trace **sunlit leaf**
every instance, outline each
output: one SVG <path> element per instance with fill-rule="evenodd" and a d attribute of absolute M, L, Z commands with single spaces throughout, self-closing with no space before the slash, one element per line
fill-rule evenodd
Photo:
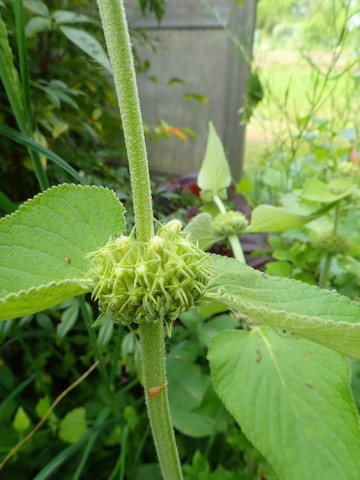
<path fill-rule="evenodd" d="M 68 413 L 60 423 L 59 436 L 63 441 L 67 443 L 72 444 L 76 443 L 88 430 L 86 418 L 86 411 L 84 407 L 80 407 L 74 409 Z"/>
<path fill-rule="evenodd" d="M 89 290 L 82 282 L 89 267 L 89 260 L 84 256 L 89 252 L 93 251 L 106 244 L 110 237 L 125 230 L 124 209 L 112 191 L 101 187 L 84 187 L 73 185 L 62 185 L 50 189 L 25 203 L 15 213 L 0 219 L 0 319 L 4 320 L 36 312 Z"/>
<path fill-rule="evenodd" d="M 22 406 L 19 406 L 16 413 L 13 423 L 13 428 L 19 432 L 22 432 L 26 430 L 27 430 L 31 423 L 30 419 L 26 412 L 24 410 Z"/>

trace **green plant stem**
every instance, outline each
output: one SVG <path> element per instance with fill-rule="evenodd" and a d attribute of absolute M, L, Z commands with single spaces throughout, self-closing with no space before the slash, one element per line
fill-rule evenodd
<path fill-rule="evenodd" d="M 235 258 L 240 262 L 242 263 L 246 263 L 244 255 L 239 239 L 236 235 L 230 235 L 228 238 Z M 227 211 L 225 206 L 221 199 L 216 195 L 214 195 L 214 202 L 217 206 L 220 212 L 220 213 L 225 214 Z"/>
<path fill-rule="evenodd" d="M 333 234 L 335 235 L 337 232 L 338 227 L 340 218 L 340 209 L 341 201 L 339 201 L 336 206 L 335 208 L 334 217 Z"/>
<path fill-rule="evenodd" d="M 142 358 L 144 386 L 146 394 L 146 402 L 150 423 L 163 478 L 167 480 L 179 480 L 183 478 L 174 436 L 171 420 L 167 394 L 164 347 L 164 334 L 163 325 L 160 321 L 156 323 L 142 323 L 140 326 L 140 334 L 142 349 Z M 150 395 L 154 388 L 159 388 L 159 394 Z"/>
<path fill-rule="evenodd" d="M 238 261 L 242 263 L 246 263 L 244 255 L 239 239 L 236 235 L 232 235 L 228 237 L 234 256 Z"/>
<path fill-rule="evenodd" d="M 329 276 L 332 260 L 333 255 L 329 253 L 325 254 L 325 259 L 323 267 L 321 271 L 320 277 L 319 280 L 319 287 L 321 288 L 325 288 L 327 284 Z"/>
<path fill-rule="evenodd" d="M 128 156 L 131 180 L 135 217 L 136 234 L 138 241 L 148 242 L 154 234 L 153 215 L 150 182 L 146 150 L 143 126 L 137 89 L 135 72 L 128 29 L 122 0 L 97 0 L 114 78 L 115 86 L 122 119 L 122 124 Z M 161 470 L 166 480 L 180 480 L 182 475 L 170 414 L 166 387 L 165 352 L 163 325 L 160 321 L 156 324 L 146 322 L 140 325 L 140 334 L 142 350 L 142 357 L 143 377 L 149 418 Z M 149 397 L 149 388 L 160 387 L 161 391 L 159 395 Z"/>
<path fill-rule="evenodd" d="M 97 0 L 106 41 L 107 48 L 110 59 L 118 101 L 122 120 L 122 124 L 128 157 L 130 171 L 136 227 L 136 236 L 139 241 L 147 241 L 154 235 L 152 204 L 150 182 L 145 140 L 136 81 L 134 65 L 129 34 L 122 0 Z"/>
<path fill-rule="evenodd" d="M 319 280 L 319 287 L 321 288 L 325 288 L 328 282 L 331 266 L 333 255 L 334 254 L 328 253 L 327 253 L 325 257 L 324 265 L 321 271 L 320 277 Z M 334 236 L 337 232 L 340 216 L 340 206 L 341 202 L 338 202 L 338 203 L 335 208 L 334 217 L 333 234 Z"/>

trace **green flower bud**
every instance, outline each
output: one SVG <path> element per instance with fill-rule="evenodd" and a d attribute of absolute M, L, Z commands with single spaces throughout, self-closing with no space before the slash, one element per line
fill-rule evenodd
<path fill-rule="evenodd" d="M 98 301 L 101 314 L 111 315 L 115 321 L 125 324 L 135 323 L 164 321 L 170 333 L 173 321 L 179 317 L 181 313 L 198 304 L 204 293 L 211 276 L 211 269 L 205 253 L 187 239 L 187 234 L 180 231 L 181 225 L 179 221 L 173 221 L 160 226 L 155 237 L 148 242 L 139 242 L 132 236 L 119 236 L 100 249 L 89 254 L 93 265 L 87 276 L 86 282 L 93 286 L 93 297 Z"/>
<path fill-rule="evenodd" d="M 218 192 L 219 199 L 220 198 L 222 200 L 226 200 L 228 198 L 227 189 L 223 189 Z"/>
<path fill-rule="evenodd" d="M 200 197 L 203 203 L 205 203 L 205 204 L 213 202 L 214 195 L 212 191 L 210 190 L 201 190 L 200 193 Z"/>
<path fill-rule="evenodd" d="M 243 214 L 239 212 L 230 211 L 224 214 L 220 214 L 215 217 L 213 224 L 214 232 L 218 235 L 222 236 L 239 235 L 244 232 L 248 225 L 248 222 Z"/>
<path fill-rule="evenodd" d="M 328 253 L 333 255 L 340 254 L 346 254 L 350 248 L 351 244 L 347 237 L 341 234 L 335 234 L 331 231 L 327 231 L 319 236 L 319 237 L 315 239 L 314 244 L 316 247 Z"/>

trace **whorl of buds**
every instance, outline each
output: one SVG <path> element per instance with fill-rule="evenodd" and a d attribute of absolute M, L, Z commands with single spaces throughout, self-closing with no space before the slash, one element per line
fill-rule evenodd
<path fill-rule="evenodd" d="M 214 201 L 214 192 L 211 190 L 201 190 L 200 193 L 200 197 L 203 203 L 205 204 L 210 203 Z M 218 197 L 222 200 L 226 200 L 228 197 L 226 188 L 221 190 L 217 192 Z"/>
<path fill-rule="evenodd" d="M 336 195 L 340 195 L 344 194 L 349 193 L 353 190 L 353 184 L 343 179 L 335 179 L 328 183 L 328 187 L 331 192 Z"/>
<path fill-rule="evenodd" d="M 350 242 L 347 237 L 341 234 L 335 234 L 331 231 L 327 231 L 315 239 L 314 245 L 318 248 L 328 253 L 333 255 L 340 254 L 346 254 L 351 246 Z"/>
<path fill-rule="evenodd" d="M 93 288 L 93 298 L 98 300 L 101 313 L 111 315 L 115 321 L 126 324 L 135 323 L 164 321 L 170 333 L 173 320 L 178 318 L 181 313 L 198 304 L 211 277 L 211 270 L 205 253 L 187 239 L 187 234 L 181 231 L 181 223 L 175 220 L 159 227 L 156 235 L 148 242 L 138 242 L 133 235 L 128 236 L 118 236 L 102 248 L 89 255 L 92 260 L 93 266 L 87 277 L 87 281 Z"/>
<path fill-rule="evenodd" d="M 224 214 L 220 214 L 215 217 L 213 224 L 214 232 L 219 235 L 226 236 L 235 235 L 241 235 L 248 226 L 248 222 L 243 214 L 239 212 L 230 211 Z"/>

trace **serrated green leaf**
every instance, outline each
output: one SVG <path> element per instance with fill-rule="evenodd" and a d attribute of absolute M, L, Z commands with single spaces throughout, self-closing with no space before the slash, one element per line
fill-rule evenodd
<path fill-rule="evenodd" d="M 198 242 L 199 247 L 205 250 L 209 249 L 216 243 L 220 241 L 226 237 L 224 236 L 220 236 L 215 233 L 213 227 L 213 221 L 212 216 L 208 213 L 200 213 L 191 220 L 186 227 L 185 231 L 190 233 L 190 238 L 194 243 Z"/>
<path fill-rule="evenodd" d="M 111 68 L 109 60 L 103 48 L 96 38 L 95 38 L 87 32 L 83 30 L 75 28 L 62 26 L 61 25 L 60 29 L 67 38 L 96 62 L 103 66 L 107 71 L 111 73 Z"/>
<path fill-rule="evenodd" d="M 124 209 L 112 191 L 101 187 L 78 186 L 65 184 L 52 188 L 28 201 L 12 214 L 0 219 L 0 319 L 4 320 L 36 312 L 90 290 L 81 283 L 89 267 L 89 261 L 85 256 L 88 252 L 94 251 L 106 244 L 110 237 L 122 232 L 125 228 Z"/>
<path fill-rule="evenodd" d="M 198 184 L 201 189 L 205 191 L 207 190 L 211 191 L 214 195 L 218 195 L 223 190 L 228 188 L 231 183 L 231 174 L 224 150 L 221 142 L 212 123 L 209 123 L 209 133 L 206 150 L 205 157 L 198 175 Z"/>
<path fill-rule="evenodd" d="M 281 337 L 268 327 L 258 327 L 251 331 L 229 331 L 219 334 L 212 342 L 209 353 L 209 358 L 215 390 L 250 440 L 272 464 L 281 480 L 322 480 L 326 479 L 347 480 L 358 480 L 360 468 L 360 438 L 358 414 L 350 390 L 350 370 L 348 362 L 339 354 L 307 340 Z"/>
<path fill-rule="evenodd" d="M 22 406 L 19 406 L 14 419 L 13 424 L 14 429 L 20 432 L 27 430 L 31 423 L 29 417 L 24 410 Z"/>
<path fill-rule="evenodd" d="M 60 423 L 59 435 L 60 439 L 67 443 L 72 444 L 76 443 L 88 430 L 86 418 L 86 411 L 84 407 L 80 407 L 74 409 L 68 413 Z"/>
<path fill-rule="evenodd" d="M 294 280 L 281 277 L 271 277 L 266 275 L 238 262 L 233 259 L 212 255 L 208 257 L 218 274 L 209 285 L 204 301 L 220 301 L 233 310 L 249 317 L 256 323 L 269 325 L 281 331 L 291 332 L 328 347 L 341 353 L 356 358 L 360 358 L 360 303 L 349 299 L 336 293 Z"/>

